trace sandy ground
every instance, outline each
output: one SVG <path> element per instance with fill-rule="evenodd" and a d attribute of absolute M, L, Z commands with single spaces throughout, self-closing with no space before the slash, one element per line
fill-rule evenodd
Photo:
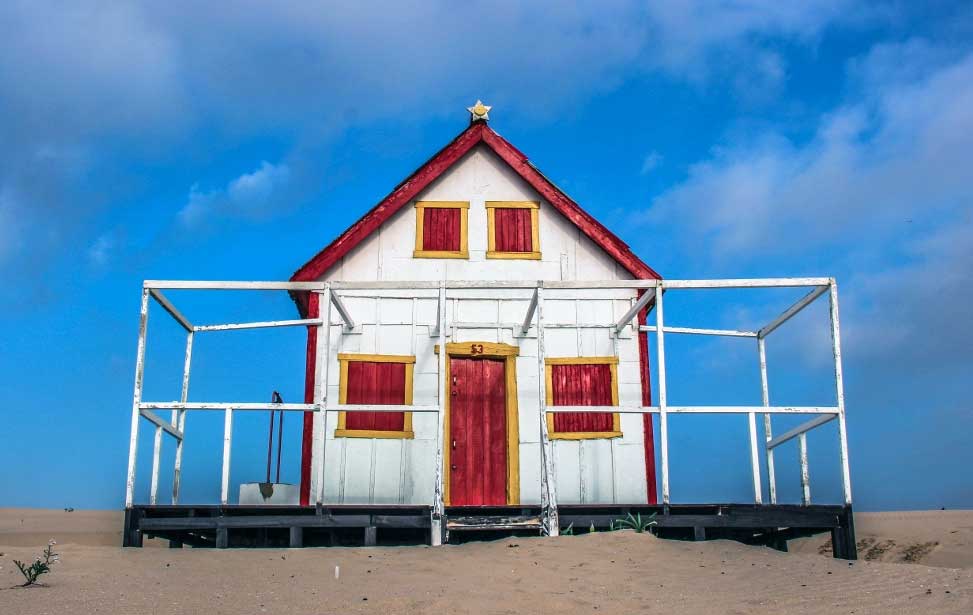
<path fill-rule="evenodd" d="M 0 510 L 0 610 L 1 614 L 42 613 L 477 613 L 767 613 L 973 613 L 973 511 L 856 514 L 861 541 L 874 540 L 869 548 L 891 541 L 873 560 L 850 563 L 817 554 L 825 539 L 804 540 L 787 554 L 725 541 L 699 543 L 668 541 L 624 531 L 554 539 L 522 538 L 438 548 L 417 547 L 268 550 L 118 549 L 121 516 L 114 512 Z M 41 588 L 13 588 L 21 578 L 10 560 L 33 556 L 53 534 L 63 558 Z M 908 547 L 937 543 L 917 551 Z"/>

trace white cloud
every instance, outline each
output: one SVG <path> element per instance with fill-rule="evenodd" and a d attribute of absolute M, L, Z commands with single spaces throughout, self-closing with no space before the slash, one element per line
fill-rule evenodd
<path fill-rule="evenodd" d="M 87 255 L 89 263 L 95 267 L 103 267 L 107 265 L 110 259 L 111 253 L 114 248 L 115 244 L 114 238 L 109 232 L 98 237 L 92 245 L 88 249 Z"/>
<path fill-rule="evenodd" d="M 186 226 L 195 226 L 204 222 L 209 216 L 218 215 L 236 217 L 260 218 L 273 213 L 276 206 L 280 205 L 281 197 L 288 192 L 291 173 L 289 166 L 283 163 L 275 165 L 263 160 L 259 167 L 250 173 L 246 173 L 232 180 L 223 188 L 205 192 L 200 190 L 197 183 L 192 186 L 186 203 L 178 214 L 179 221 Z"/>
<path fill-rule="evenodd" d="M 677 245 L 691 246 L 694 257 L 704 256 L 718 275 L 737 275 L 741 266 L 837 275 L 841 278 L 848 355 L 872 359 L 860 369 L 882 365 L 894 373 L 906 364 L 900 358 L 907 355 L 911 367 L 943 368 L 951 359 L 969 363 L 968 349 L 973 342 L 973 326 L 967 314 L 973 295 L 973 190 L 969 170 L 969 152 L 973 151 L 973 56 L 936 49 L 914 40 L 899 46 L 883 46 L 849 67 L 856 98 L 823 118 L 809 143 L 795 143 L 777 135 L 717 148 L 710 159 L 692 166 L 687 181 L 658 197 L 644 216 L 658 232 L 678 233 Z M 904 80 L 894 66 L 901 66 L 908 76 Z"/>
<path fill-rule="evenodd" d="M 640 171 L 641 175 L 647 175 L 662 163 L 663 157 L 658 151 L 651 151 L 644 159 Z"/>

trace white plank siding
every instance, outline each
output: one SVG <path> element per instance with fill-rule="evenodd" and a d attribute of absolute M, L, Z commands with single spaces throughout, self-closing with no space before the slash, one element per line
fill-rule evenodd
<path fill-rule="evenodd" d="M 414 259 L 416 216 L 414 206 L 405 206 L 320 278 L 331 281 L 541 280 L 585 280 L 630 279 L 630 275 L 545 201 L 490 151 L 482 146 L 475 148 L 425 190 L 416 200 L 469 201 L 469 259 Z M 329 412 L 326 435 L 325 503 L 431 503 L 434 491 L 437 418 L 434 413 L 413 413 L 414 440 L 333 438 L 338 414 Z M 415 355 L 413 402 L 418 405 L 437 404 L 437 361 L 434 353 L 437 300 L 435 291 L 422 291 L 414 301 L 403 291 L 339 291 L 357 328 L 354 333 L 343 333 L 338 315 L 333 313 L 328 398 L 338 400 L 338 352 Z M 498 288 L 489 291 L 450 291 L 447 309 L 448 340 L 499 342 L 520 346 L 517 369 L 519 419 L 521 503 L 540 502 L 537 339 L 518 335 L 529 304 L 530 292 Z M 546 338 L 547 357 L 618 356 L 619 404 L 642 405 L 637 336 L 629 332 L 615 340 L 608 328 L 631 307 L 635 291 L 618 290 L 613 299 L 587 300 L 583 291 L 550 291 L 545 302 Z M 614 440 L 554 441 L 559 503 L 640 503 L 646 501 L 642 416 L 621 415 L 622 437 Z M 539 224 L 541 260 L 487 260 L 486 201 L 540 201 Z M 453 324 L 475 323 L 476 328 L 453 328 Z M 315 437 L 313 468 L 320 453 Z M 316 476 L 313 472 L 311 492 L 316 493 Z"/>

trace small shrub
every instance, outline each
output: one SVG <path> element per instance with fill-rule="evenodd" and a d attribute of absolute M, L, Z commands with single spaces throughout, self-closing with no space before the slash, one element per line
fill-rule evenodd
<path fill-rule="evenodd" d="M 574 535 L 574 529 L 573 524 L 572 522 L 569 526 L 562 531 L 562 535 Z"/>
<path fill-rule="evenodd" d="M 25 583 L 21 586 L 26 587 L 35 584 L 41 575 L 51 572 L 51 568 L 59 559 L 59 555 L 53 550 L 57 542 L 52 538 L 43 552 L 43 559 L 39 558 L 35 559 L 33 564 L 27 565 L 18 560 L 13 560 L 25 579 Z"/>
<path fill-rule="evenodd" d="M 643 533 L 649 528 L 658 524 L 655 520 L 656 512 L 646 518 L 642 518 L 640 513 L 634 516 L 630 512 L 626 518 L 613 521 L 611 524 L 611 530 L 614 531 L 624 529 L 631 529 L 638 533 Z"/>

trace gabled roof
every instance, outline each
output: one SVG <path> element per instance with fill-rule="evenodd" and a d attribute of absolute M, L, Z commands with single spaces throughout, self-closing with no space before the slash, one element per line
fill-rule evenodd
<path fill-rule="evenodd" d="M 628 246 L 546 178 L 524 155 L 483 121 L 473 123 L 399 185 L 379 203 L 293 274 L 291 281 L 311 281 L 317 279 L 362 241 L 477 145 L 481 143 L 488 147 L 505 162 L 552 206 L 580 229 L 583 233 L 608 254 L 636 279 L 658 279 L 662 277 L 635 255 Z"/>

